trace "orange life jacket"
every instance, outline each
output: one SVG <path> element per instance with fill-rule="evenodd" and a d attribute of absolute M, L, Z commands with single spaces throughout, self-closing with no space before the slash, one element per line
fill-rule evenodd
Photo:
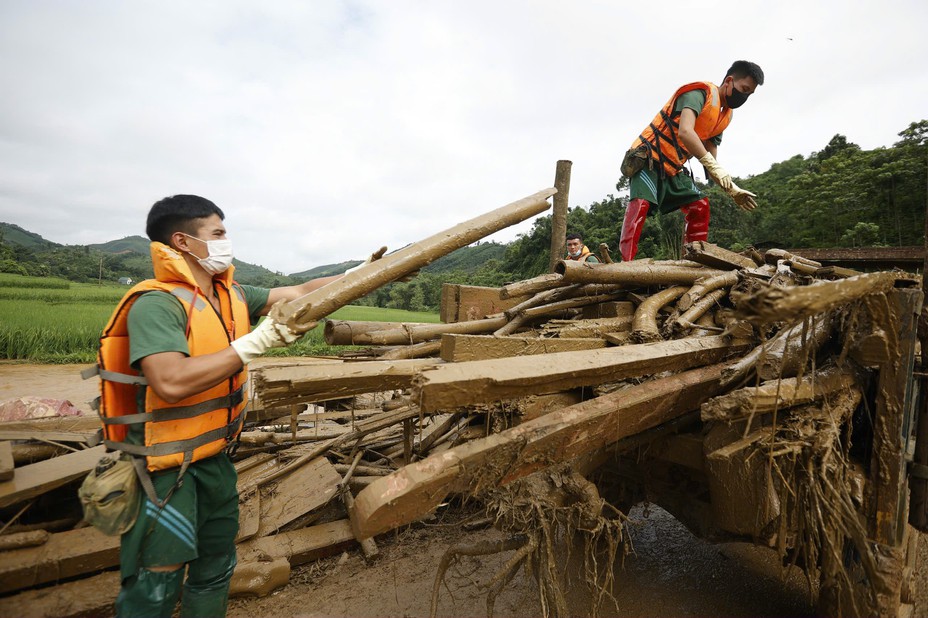
<path fill-rule="evenodd" d="M 579 256 L 575 257 L 572 256 L 568 253 L 565 259 L 584 262 L 586 261 L 588 256 L 593 255 L 586 245 L 583 245 Z"/>
<path fill-rule="evenodd" d="M 240 433 L 247 401 L 248 376 L 246 368 L 207 390 L 174 403 L 163 400 L 147 384 L 146 378 L 129 365 L 128 313 L 131 307 L 142 294 L 152 291 L 163 291 L 171 294 L 181 303 L 187 316 L 186 332 L 190 356 L 200 356 L 220 351 L 230 346 L 229 342 L 250 332 L 248 307 L 241 289 L 232 279 L 233 267 L 213 279 L 221 311 L 217 312 L 199 289 L 188 266 L 181 255 L 164 244 L 152 242 L 151 249 L 155 278 L 141 282 L 128 291 L 115 310 L 101 336 L 97 367 L 83 373 L 85 378 L 98 374 L 101 378 L 101 395 L 95 404 L 103 422 L 104 444 L 109 448 L 147 458 L 147 470 L 154 471 L 176 467 L 215 455 Z M 125 443 L 129 424 L 144 423 L 145 446 Z"/>
<path fill-rule="evenodd" d="M 652 121 L 632 144 L 632 150 L 646 143 L 652 162 L 661 166 L 662 172 L 672 177 L 682 170 L 686 160 L 692 156 L 678 139 L 679 123 L 679 114 L 673 111 L 677 98 L 684 93 L 696 90 L 703 90 L 706 94 L 706 101 L 695 122 L 695 132 L 701 140 L 706 141 L 721 134 L 729 124 L 732 116 L 732 110 L 721 106 L 718 86 L 708 82 L 694 82 L 680 87 L 658 113 Z"/>

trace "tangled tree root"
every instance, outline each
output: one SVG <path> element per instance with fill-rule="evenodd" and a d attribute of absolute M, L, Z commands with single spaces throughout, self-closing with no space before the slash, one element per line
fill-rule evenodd
<path fill-rule="evenodd" d="M 570 616 L 565 592 L 569 574 L 563 567 L 566 561 L 558 558 L 557 547 L 560 541 L 569 549 L 573 540 L 582 540 L 584 564 L 580 577 L 592 590 L 590 614 L 596 616 L 606 598 L 613 598 L 610 591 L 614 581 L 614 564 L 621 547 L 623 558 L 628 549 L 624 542 L 623 525 L 624 516 L 601 498 L 595 485 L 565 465 L 537 473 L 481 496 L 496 527 L 511 535 L 501 541 L 459 545 L 449 548 L 441 560 L 433 587 L 431 615 L 436 616 L 440 589 L 446 570 L 462 556 L 480 556 L 512 551 L 512 557 L 481 587 L 487 590 L 487 614 L 492 618 L 495 599 L 523 566 L 535 577 L 543 616 Z M 604 509 L 609 509 L 611 517 L 604 515 Z"/>

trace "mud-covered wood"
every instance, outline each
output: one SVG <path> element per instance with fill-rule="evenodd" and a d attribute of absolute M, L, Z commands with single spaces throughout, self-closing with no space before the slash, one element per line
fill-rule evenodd
<path fill-rule="evenodd" d="M 13 478 L 15 473 L 15 463 L 13 457 L 12 444 L 8 441 L 2 441 L 0 444 L 0 481 L 7 481 Z"/>
<path fill-rule="evenodd" d="M 82 477 L 90 471 L 105 452 L 104 445 L 93 448 L 74 452 L 36 463 L 17 467 L 15 476 L 11 479 L 0 483 L 0 508 L 38 496 L 50 490 Z"/>
<path fill-rule="evenodd" d="M 600 264 L 562 260 L 556 265 L 557 272 L 562 274 L 565 283 L 611 283 L 632 286 L 670 285 L 693 284 L 701 278 L 714 276 L 724 273 L 721 270 L 701 267 L 697 265 L 689 266 L 670 264 L 649 260 L 637 260 L 608 264 Z"/>
<path fill-rule="evenodd" d="M 744 351 L 746 346 L 733 346 L 726 336 L 712 336 L 691 339 L 632 345 L 600 350 L 555 353 L 542 356 L 531 356 L 445 364 L 419 374 L 413 388 L 413 398 L 427 412 L 535 394 L 549 393 L 633 377 L 653 374 L 668 370 L 681 370 L 717 362 L 726 357 Z"/>
<path fill-rule="evenodd" d="M 314 327 L 319 320 L 351 302 L 388 283 L 423 268 L 435 260 L 500 230 L 539 214 L 550 207 L 547 199 L 556 193 L 556 189 L 550 188 L 538 192 L 532 195 L 454 226 L 365 265 L 342 278 L 292 301 L 273 307 L 271 314 L 279 323 L 285 323 L 296 332 L 304 332 Z"/>
<path fill-rule="evenodd" d="M 475 335 L 443 335 L 441 342 L 441 359 L 450 362 L 460 362 L 529 355 L 546 354 L 557 352 L 599 349 L 605 347 L 605 341 L 597 338 L 539 338 L 517 337 L 499 337 Z"/>
<path fill-rule="evenodd" d="M 704 241 L 696 241 L 684 244 L 683 252 L 684 259 L 691 260 L 710 267 L 725 270 L 752 269 L 756 267 L 755 262 L 750 258 Z"/>
<path fill-rule="evenodd" d="M 260 389 L 262 401 L 267 405 L 277 406 L 347 397 L 362 393 L 409 387 L 414 376 L 424 369 L 442 363 L 437 359 L 414 359 L 408 360 L 359 362 L 355 363 L 332 363 L 297 366 L 278 366 L 269 365 L 253 372 L 256 388 Z"/>
<path fill-rule="evenodd" d="M 566 252 L 567 217 L 569 208 L 569 191 L 572 162 L 568 160 L 559 160 L 556 165 L 555 181 L 554 185 L 557 190 L 553 200 L 551 237 L 550 242 L 550 252 L 548 270 L 553 270 L 555 264 Z"/>
<path fill-rule="evenodd" d="M 545 415 L 489 437 L 472 441 L 405 467 L 387 477 L 377 480 L 356 497 L 354 522 L 361 537 L 377 534 L 415 520 L 436 507 L 451 491 L 472 493 L 482 487 L 486 488 L 504 484 L 548 466 L 568 461 L 629 436 L 659 425 L 694 409 L 718 391 L 723 365 L 714 365 L 653 380 Z"/>

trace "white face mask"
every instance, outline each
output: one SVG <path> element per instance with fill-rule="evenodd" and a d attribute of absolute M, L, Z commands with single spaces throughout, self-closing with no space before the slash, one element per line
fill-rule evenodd
<path fill-rule="evenodd" d="M 194 255 L 201 267 L 207 272 L 212 275 L 223 273 L 231 266 L 234 257 L 232 249 L 231 241 L 227 239 L 221 239 L 205 241 L 201 239 L 184 234 L 190 238 L 193 238 L 207 245 L 208 255 L 206 258 L 199 258 Z"/>

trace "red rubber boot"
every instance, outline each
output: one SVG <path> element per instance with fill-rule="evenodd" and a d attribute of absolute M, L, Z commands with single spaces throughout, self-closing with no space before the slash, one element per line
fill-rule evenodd
<path fill-rule="evenodd" d="M 636 198 L 629 201 L 625 214 L 620 239 L 620 251 L 623 261 L 631 261 L 637 253 L 638 247 L 638 243 L 650 205 L 648 201 L 640 198 Z"/>
<path fill-rule="evenodd" d="M 710 205 L 708 199 L 705 197 L 699 200 L 683 206 L 681 209 L 685 216 L 684 235 L 684 243 L 699 241 L 706 241 L 708 237 L 709 224 L 710 218 Z"/>

